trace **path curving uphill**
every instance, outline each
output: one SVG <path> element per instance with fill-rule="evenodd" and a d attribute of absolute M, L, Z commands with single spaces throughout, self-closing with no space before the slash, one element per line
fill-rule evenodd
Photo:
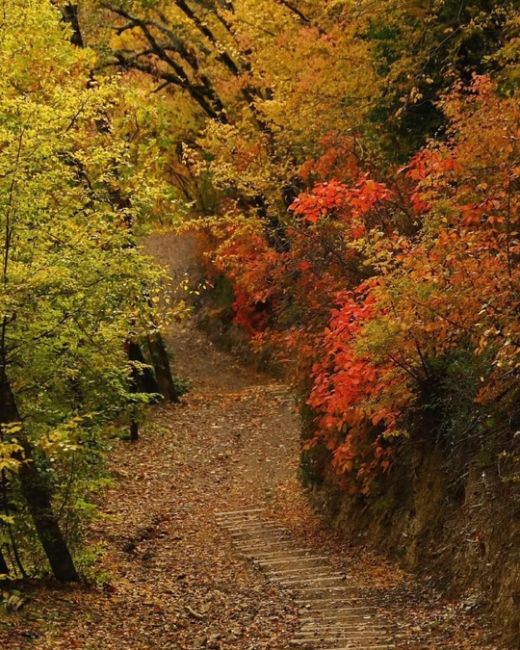
<path fill-rule="evenodd" d="M 136 445 L 118 442 L 113 451 L 114 482 L 100 500 L 104 518 L 93 525 L 89 538 L 104 550 L 96 571 L 105 578 L 98 587 L 35 587 L 28 606 L 0 626 L 0 647 L 12 650 L 38 649 L 57 650 L 381 650 L 388 648 L 407 650 L 475 650 L 495 647 L 484 642 L 484 633 L 461 604 L 444 602 L 434 591 L 424 589 L 398 569 L 363 546 L 350 546 L 332 532 L 311 508 L 296 479 L 299 449 L 299 418 L 289 386 L 244 366 L 212 344 L 189 320 L 174 326 L 168 338 L 177 374 L 188 378 L 193 386 L 180 405 L 155 408 Z M 169 268 L 175 285 L 188 269 L 195 269 L 196 239 L 159 234 L 148 241 L 149 251 Z"/>

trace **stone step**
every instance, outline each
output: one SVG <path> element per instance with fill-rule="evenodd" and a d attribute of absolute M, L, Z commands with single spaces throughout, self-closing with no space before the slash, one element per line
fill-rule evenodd
<path fill-rule="evenodd" d="M 301 588 L 298 586 L 313 585 L 323 585 L 329 588 L 345 582 L 345 577 L 341 574 L 336 575 L 322 575 L 310 578 L 308 577 L 299 577 L 288 579 L 273 579 L 272 582 L 277 582 L 290 589 Z"/>
<path fill-rule="evenodd" d="M 300 620 L 303 625 L 318 622 L 342 622 L 347 623 L 354 621 L 359 624 L 372 623 L 377 618 L 374 616 L 369 616 L 349 610 L 346 609 L 335 612 L 331 611 L 318 614 L 312 617 L 305 617 L 301 616 Z"/>
<path fill-rule="evenodd" d="M 382 645 L 360 645 L 356 644 L 337 646 L 332 647 L 328 645 L 325 649 L 323 646 L 319 647 L 314 646 L 313 650 L 393 650 L 396 646 L 391 643 L 386 643 Z"/>
<path fill-rule="evenodd" d="M 326 636 L 337 638 L 350 638 L 354 639 L 360 637 L 364 639 L 373 638 L 385 638 L 389 635 L 386 629 L 382 631 L 370 629 L 369 630 L 361 629 L 351 630 L 341 626 L 339 627 L 318 629 L 306 630 L 301 630 L 295 633 L 295 638 L 307 638 L 314 639 Z"/>
<path fill-rule="evenodd" d="M 337 643 L 342 643 L 341 648 L 360 650 L 367 647 L 374 648 L 394 648 L 395 644 L 387 642 L 383 639 L 375 639 L 359 637 L 355 639 L 331 637 L 323 637 L 316 639 L 291 639 L 289 643 L 292 646 L 298 646 L 301 648 L 317 648 L 316 643 L 320 643 L 322 648 L 326 643 L 330 648 L 330 644 Z"/>
<path fill-rule="evenodd" d="M 266 572 L 270 578 L 273 577 L 285 575 L 289 576 L 293 576 L 296 574 L 311 574 L 311 575 L 315 574 L 316 570 L 323 566 L 327 568 L 329 567 L 323 564 L 316 566 L 309 566 L 301 568 L 291 568 L 280 570 L 266 570 Z"/>
<path fill-rule="evenodd" d="M 336 617 L 327 616 L 310 619 L 299 619 L 302 627 L 315 626 L 334 626 L 343 627 L 354 625 L 362 628 L 369 627 L 383 627 L 386 629 L 391 627 L 388 622 L 381 620 L 381 616 L 375 616 L 368 619 L 350 614 L 346 613 L 344 616 L 340 615 Z"/>
<path fill-rule="evenodd" d="M 309 553 L 309 549 L 291 545 L 285 540 L 280 541 L 271 541 L 262 545 L 261 550 L 257 544 L 252 544 L 248 542 L 243 544 L 236 543 L 235 545 L 239 551 L 246 553 L 250 553 L 256 557 L 261 557 L 264 555 L 270 555 L 282 552 L 291 552 L 295 551 Z"/>
<path fill-rule="evenodd" d="M 223 512 L 215 512 L 215 515 L 217 518 L 235 515 L 246 515 L 252 513 L 262 513 L 266 511 L 261 508 L 255 508 L 253 509 L 247 509 L 231 511 Z"/>
<path fill-rule="evenodd" d="M 303 650 L 387 650 L 395 648 L 395 642 L 399 636 L 391 626 L 386 623 L 383 610 L 374 607 L 375 600 L 373 595 L 365 595 L 360 589 L 347 585 L 348 575 L 334 568 L 326 555 L 319 555 L 310 548 L 299 546 L 292 533 L 279 524 L 262 518 L 261 508 L 217 514 L 217 521 L 230 537 L 234 546 L 242 556 L 263 572 L 269 582 L 284 590 L 298 608 L 299 627 L 290 642 L 291 646 Z"/>
<path fill-rule="evenodd" d="M 281 538 L 286 539 L 292 539 L 291 534 L 287 531 L 281 529 L 273 530 L 259 529 L 253 533 L 243 530 L 234 532 L 232 531 L 229 533 L 233 539 L 241 539 L 258 542 L 280 540 Z"/>
<path fill-rule="evenodd" d="M 259 556 L 261 557 L 256 563 L 260 565 L 272 565 L 290 561 L 294 563 L 298 562 L 309 561 L 326 560 L 326 556 L 316 556 L 308 553 L 308 550 L 302 555 L 303 551 L 288 551 L 283 555 L 278 553 L 277 557 L 268 558 Z"/>

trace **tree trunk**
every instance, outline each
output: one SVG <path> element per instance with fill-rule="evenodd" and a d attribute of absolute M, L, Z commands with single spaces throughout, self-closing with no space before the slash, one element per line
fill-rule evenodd
<path fill-rule="evenodd" d="M 50 490 L 44 475 L 40 472 L 34 461 L 31 445 L 22 428 L 17 434 L 17 440 L 23 450 L 16 459 L 20 461 L 18 475 L 22 492 L 33 520 L 37 535 L 45 552 L 54 575 L 59 581 L 64 582 L 78 581 L 79 578 L 66 542 L 52 509 Z M 0 369 L 0 425 L 19 423 L 23 428 L 11 387 L 4 368 Z"/>
<path fill-rule="evenodd" d="M 137 442 L 139 439 L 139 425 L 136 419 L 132 417 L 130 425 L 130 441 L 133 442 Z"/>
<path fill-rule="evenodd" d="M 5 470 L 2 470 L 1 475 L 1 484 L 2 488 L 1 492 L 2 508 L 7 516 L 8 513 L 7 493 L 6 478 L 6 474 Z M 7 563 L 0 547 L 0 574 L 7 575 L 9 574 L 9 569 Z M 0 442 L 3 442 L 3 438 L 1 428 L 0 431 Z M 3 524 L 7 527 L 8 525 L 7 523 Z"/>
<path fill-rule="evenodd" d="M 158 383 L 151 368 L 149 367 L 143 354 L 140 346 L 134 339 L 129 339 L 126 344 L 129 361 L 144 364 L 142 369 L 132 367 L 132 380 L 137 392 L 149 394 L 161 394 Z"/>
<path fill-rule="evenodd" d="M 9 575 L 9 569 L 1 549 L 0 547 L 0 575 Z"/>
<path fill-rule="evenodd" d="M 63 20 L 68 23 L 69 23 L 72 29 L 71 43 L 81 48 L 85 47 L 80 27 L 78 11 L 79 13 L 78 4 L 68 3 L 62 9 Z"/>
<path fill-rule="evenodd" d="M 168 355 L 163 339 L 159 331 L 147 337 L 147 342 L 152 364 L 154 368 L 160 394 L 167 400 L 176 403 L 178 403 L 180 397 L 176 388 L 171 371 Z"/>

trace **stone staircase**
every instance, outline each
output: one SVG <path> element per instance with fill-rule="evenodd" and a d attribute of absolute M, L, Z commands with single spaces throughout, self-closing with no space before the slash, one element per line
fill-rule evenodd
<path fill-rule="evenodd" d="M 299 628 L 291 641 L 293 648 L 301 650 L 387 650 L 396 648 L 401 634 L 386 621 L 384 609 L 374 599 L 349 586 L 346 575 L 334 569 L 327 556 L 321 555 L 298 543 L 287 529 L 267 519 L 262 509 L 246 509 L 234 511 L 216 513 L 217 522 L 230 536 L 237 551 L 265 573 L 266 578 L 281 589 L 295 601 L 299 611 Z"/>

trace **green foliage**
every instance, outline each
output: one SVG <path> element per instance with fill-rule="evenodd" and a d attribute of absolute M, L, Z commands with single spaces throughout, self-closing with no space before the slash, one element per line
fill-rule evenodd
<path fill-rule="evenodd" d="M 96 514 L 89 497 L 104 482 L 105 426 L 127 411 L 130 400 L 145 404 L 149 397 L 132 393 L 125 342 L 130 335 L 148 332 L 157 317 L 149 299 L 159 291 L 160 274 L 138 248 L 131 227 L 150 216 L 161 193 L 162 181 L 156 182 L 149 161 L 154 159 L 151 141 L 139 153 L 127 147 L 118 113 L 124 103 L 115 79 L 101 78 L 92 83 L 91 68 L 96 60 L 92 51 L 73 47 L 59 11 L 45 0 L 3 0 L 0 30 L 0 271 L 1 362 L 23 423 L 3 425 L 0 446 L 2 525 L 2 549 L 8 549 L 12 572 L 21 569 L 13 559 L 17 549 L 27 570 L 45 566 L 37 549 L 28 508 L 18 489 L 18 471 L 24 459 L 17 444 L 20 435 L 33 450 L 33 459 L 53 494 L 53 511 L 72 546 L 80 544 L 82 525 Z M 115 127 L 106 127 L 114 114 Z M 123 199 L 130 192 L 133 202 Z"/>
<path fill-rule="evenodd" d="M 482 430 L 482 423 L 486 418 L 486 410 L 476 404 L 476 399 L 482 384 L 490 369 L 490 359 L 483 356 L 477 356 L 468 348 L 457 348 L 445 356 L 428 359 L 430 374 L 423 387 L 423 403 L 419 406 L 435 424 L 434 429 L 438 437 L 445 444 L 467 444 L 471 437 L 478 437 Z"/>
<path fill-rule="evenodd" d="M 177 395 L 180 397 L 186 394 L 190 391 L 191 387 L 191 383 L 189 379 L 176 375 L 173 378 L 174 385 Z"/>
<path fill-rule="evenodd" d="M 420 0 L 410 0 L 406 2 L 391 2 L 379 11 L 371 11 L 365 37 L 374 44 L 374 58 L 385 89 L 380 102 L 373 108 L 372 119 L 377 123 L 384 123 L 387 140 L 386 156 L 404 160 L 445 124 L 443 113 L 437 106 L 437 101 L 457 80 L 469 84 L 474 74 L 500 73 L 504 87 L 511 86 L 519 63 L 518 50 L 512 47 L 512 36 L 519 24 L 514 25 L 515 3 L 492 0 L 474 0 L 462 3 L 457 0 L 441 0 L 431 3 Z"/>

